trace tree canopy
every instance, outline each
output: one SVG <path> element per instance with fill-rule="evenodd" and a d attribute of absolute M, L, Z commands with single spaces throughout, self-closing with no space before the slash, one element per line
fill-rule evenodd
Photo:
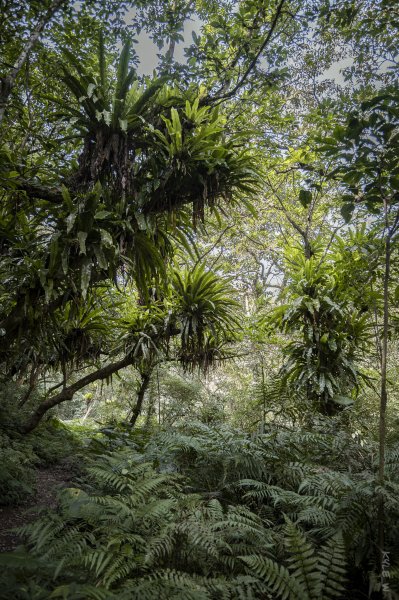
<path fill-rule="evenodd" d="M 36 462 L 49 463 L 50 448 L 61 457 L 57 439 L 75 447 L 69 427 L 102 424 L 101 434 L 91 432 L 86 454 L 87 478 L 62 496 L 57 514 L 24 529 L 34 576 L 31 591 L 26 591 L 27 575 L 6 556 L 5 563 L 15 566 L 14 597 L 117 598 L 395 598 L 398 592 L 397 497 L 398 416 L 397 355 L 399 291 L 398 251 L 399 205 L 398 11 L 395 0 L 86 0 L 77 3 L 64 0 L 0 1 L 0 417 L 0 456 L 4 456 L 4 496 L 10 504 L 30 487 Z M 51 577 L 46 571 L 44 543 L 55 560 Z"/>

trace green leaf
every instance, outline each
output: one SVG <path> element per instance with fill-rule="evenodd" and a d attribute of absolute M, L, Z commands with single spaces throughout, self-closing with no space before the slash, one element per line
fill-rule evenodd
<path fill-rule="evenodd" d="M 71 233 L 70 232 L 72 229 L 76 220 L 77 214 L 77 212 L 72 212 L 66 219 L 67 229 L 67 233 Z"/>
<path fill-rule="evenodd" d="M 355 206 L 354 203 L 345 203 L 341 208 L 341 214 L 345 221 L 345 223 L 347 223 L 351 220 Z"/>
<path fill-rule="evenodd" d="M 77 233 L 77 237 L 79 242 L 80 250 L 80 254 L 86 254 L 86 246 L 87 232 L 80 231 Z"/>
<path fill-rule="evenodd" d="M 350 398 L 346 396 L 340 395 L 334 395 L 332 399 L 334 403 L 335 403 L 342 406 L 352 406 L 354 403 L 353 399 Z"/>
<path fill-rule="evenodd" d="M 52 272 L 56 266 L 58 261 L 59 249 L 59 242 L 58 244 L 59 237 L 59 233 L 54 235 L 50 243 L 50 255 L 49 268 L 49 272 Z"/>
<path fill-rule="evenodd" d="M 112 214 L 110 211 L 105 210 L 101 210 L 95 213 L 95 219 L 100 220 L 107 218 L 108 216 Z"/>
<path fill-rule="evenodd" d="M 100 229 L 101 240 L 103 245 L 108 248 L 113 247 L 113 240 L 111 234 L 107 231 L 103 229 Z"/>
<path fill-rule="evenodd" d="M 72 200 L 68 188 L 64 185 L 61 186 L 61 191 L 64 202 L 69 211 L 72 213 L 74 207 L 73 206 Z"/>
<path fill-rule="evenodd" d="M 244 198 L 244 199 L 241 200 L 242 205 L 249 211 L 252 217 L 257 218 L 258 218 L 258 212 L 254 205 L 248 200 Z"/>
<path fill-rule="evenodd" d="M 100 267 L 100 268 L 105 269 L 108 267 L 108 262 L 105 257 L 103 250 L 100 245 L 94 245 L 93 248 L 96 258 Z"/>
<path fill-rule="evenodd" d="M 307 190 L 301 189 L 299 195 L 299 201 L 304 208 L 307 208 L 310 204 L 312 200 L 312 195 L 311 191 Z"/>
<path fill-rule="evenodd" d="M 63 251 L 61 256 L 61 260 L 62 268 L 64 275 L 66 275 L 68 271 L 68 262 L 69 254 L 68 249 L 66 246 Z"/>
<path fill-rule="evenodd" d="M 138 115 L 142 113 L 147 106 L 150 100 L 169 79 L 169 76 L 163 76 L 150 85 L 130 109 L 127 118 L 129 123 L 133 122 L 134 118 Z"/>
<path fill-rule="evenodd" d="M 91 276 L 91 272 L 92 264 L 90 259 L 89 258 L 85 258 L 82 262 L 81 269 L 81 290 L 83 298 L 86 299 L 88 287 L 89 287 Z"/>
<path fill-rule="evenodd" d="M 54 281 L 52 278 L 48 278 L 44 286 L 45 294 L 45 298 L 46 302 L 49 302 L 52 296 L 53 290 Z"/>
<path fill-rule="evenodd" d="M 129 60 L 130 59 L 131 41 L 127 40 L 124 45 L 121 52 L 119 61 L 118 66 L 117 77 L 116 90 L 115 95 L 118 100 L 122 97 L 123 89 L 123 84 L 128 74 Z"/>

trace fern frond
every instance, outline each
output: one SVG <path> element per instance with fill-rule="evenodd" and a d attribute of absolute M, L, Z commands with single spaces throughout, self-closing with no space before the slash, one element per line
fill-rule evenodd
<path fill-rule="evenodd" d="M 286 535 L 285 542 L 287 548 L 291 556 L 288 560 L 289 569 L 292 575 L 298 583 L 299 586 L 305 591 L 308 598 L 313 598 L 316 586 L 319 582 L 319 576 L 316 568 L 317 564 L 314 548 L 307 539 L 305 535 L 299 528 L 299 527 L 287 519 L 287 524 L 285 528 Z"/>
<path fill-rule="evenodd" d="M 56 599 L 58 598 L 63 600 L 67 598 L 73 598 L 77 600 L 112 600 L 118 597 L 108 590 L 99 588 L 88 584 L 73 583 L 55 587 L 48 597 L 50 599 Z"/>
<path fill-rule="evenodd" d="M 316 589 L 317 597 L 321 600 L 332 600 L 344 597 L 345 591 L 345 585 L 346 561 L 344 540 L 341 532 L 337 532 L 319 551 L 318 558 L 318 570 L 321 576 Z"/>
<path fill-rule="evenodd" d="M 280 565 L 268 557 L 253 555 L 255 556 L 244 556 L 240 558 L 248 567 L 250 571 L 260 578 L 263 579 L 273 594 L 282 600 L 310 600 L 306 592 L 297 581 L 284 566 Z"/>

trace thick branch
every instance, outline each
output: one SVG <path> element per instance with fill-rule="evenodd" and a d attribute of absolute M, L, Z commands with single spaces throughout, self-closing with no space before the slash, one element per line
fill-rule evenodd
<path fill-rule="evenodd" d="M 80 379 L 76 382 L 65 388 L 57 394 L 43 401 L 32 414 L 28 420 L 21 428 L 21 433 L 28 433 L 34 429 L 39 423 L 46 412 L 52 408 L 64 402 L 72 399 L 75 393 L 89 384 L 95 381 L 105 379 L 109 377 L 113 374 L 133 363 L 133 358 L 129 355 L 119 361 L 112 363 L 101 368 Z"/>
<path fill-rule="evenodd" d="M 61 188 L 54 187 L 50 188 L 42 185 L 30 182 L 22 181 L 16 181 L 17 189 L 26 193 L 29 198 L 34 198 L 48 201 L 54 204 L 62 204 L 63 198 Z"/>

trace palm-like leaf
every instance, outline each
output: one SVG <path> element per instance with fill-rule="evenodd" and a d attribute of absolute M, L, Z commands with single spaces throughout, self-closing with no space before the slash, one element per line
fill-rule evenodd
<path fill-rule="evenodd" d="M 220 344 L 233 338 L 239 327 L 237 312 L 238 303 L 232 297 L 232 290 L 228 283 L 212 272 L 206 270 L 201 265 L 192 270 L 187 269 L 181 272 L 175 270 L 172 282 L 176 305 L 176 311 L 180 324 L 181 332 L 182 354 L 195 360 L 195 356 L 202 356 L 202 360 L 208 355 L 209 362 L 217 358 L 218 353 L 221 349 Z"/>
<path fill-rule="evenodd" d="M 291 250 L 292 263 L 290 270 L 291 283 L 287 292 L 289 303 L 277 307 L 269 316 L 271 323 L 278 325 L 284 333 L 298 332 L 299 336 L 286 344 L 284 351 L 287 357 L 283 370 L 286 380 L 300 390 L 305 392 L 309 402 L 326 414 L 331 414 L 353 403 L 352 397 L 357 388 L 360 370 L 355 362 L 367 348 L 370 341 L 370 330 L 368 316 L 360 312 L 354 303 L 342 294 L 339 279 L 333 275 L 333 265 L 319 253 L 307 259 Z"/>
<path fill-rule="evenodd" d="M 55 316 L 57 322 L 55 332 L 53 336 L 56 350 L 56 357 L 52 362 L 55 367 L 68 363 L 78 366 L 86 361 L 97 359 L 106 347 L 106 342 L 111 336 L 110 323 L 111 319 L 110 314 L 105 316 L 104 307 L 97 304 L 95 296 L 91 296 L 83 303 L 68 303 L 63 310 L 58 311 Z"/>
<path fill-rule="evenodd" d="M 86 186 L 99 179 L 114 191 L 114 196 L 125 196 L 135 203 L 135 209 L 147 214 L 163 212 L 181 208 L 184 204 L 193 204 L 196 217 L 202 218 L 205 204 L 213 206 L 219 199 L 231 197 L 232 193 L 240 192 L 247 194 L 256 191 L 260 176 L 253 166 L 253 157 L 249 155 L 239 139 L 224 140 L 225 121 L 217 112 L 206 106 L 199 106 L 199 101 L 192 89 L 185 93 L 166 86 L 166 77 L 147 82 L 144 86 L 139 86 L 135 69 L 129 69 L 130 43 L 124 45 L 119 60 L 115 85 L 107 84 L 104 45 L 100 37 L 98 64 L 98 73 L 92 74 L 66 49 L 63 81 L 72 93 L 77 104 L 71 105 L 56 99 L 70 123 L 86 141 L 79 160 L 80 167 L 73 180 L 74 185 Z M 146 188 L 145 197 L 138 197 L 137 189 Z"/>

